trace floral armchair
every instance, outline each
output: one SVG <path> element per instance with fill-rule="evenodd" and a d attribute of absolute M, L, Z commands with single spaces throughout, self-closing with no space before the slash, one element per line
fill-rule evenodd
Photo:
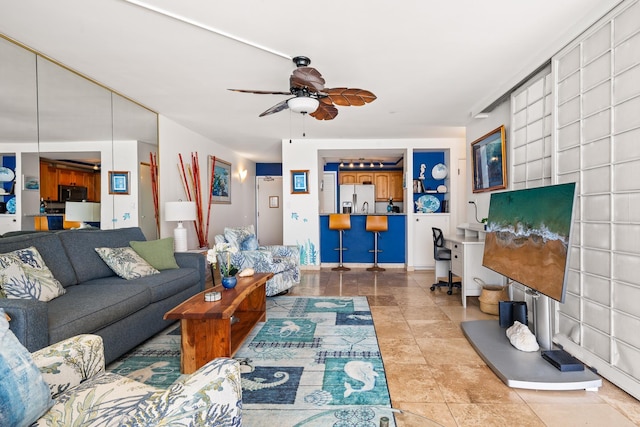
<path fill-rule="evenodd" d="M 273 296 L 285 292 L 300 281 L 300 256 L 299 247 L 295 245 L 281 245 L 259 246 L 255 233 L 253 225 L 241 227 L 225 227 L 223 235 L 218 235 L 214 237 L 215 244 L 222 243 L 227 243 L 237 249 L 237 252 L 231 254 L 231 263 L 240 270 L 247 268 L 253 268 L 255 272 L 270 272 L 275 274 L 266 284 L 266 296 Z M 227 260 L 218 259 L 219 264 Z"/>
<path fill-rule="evenodd" d="M 222 358 L 213 360 L 191 375 L 182 377 L 166 390 L 155 388 L 122 376 L 105 372 L 102 338 L 96 335 L 79 335 L 32 353 L 32 358 L 49 387 L 54 404 L 33 426 L 148 426 L 181 426 L 210 425 L 241 426 L 241 390 L 239 364 L 232 359 Z"/>

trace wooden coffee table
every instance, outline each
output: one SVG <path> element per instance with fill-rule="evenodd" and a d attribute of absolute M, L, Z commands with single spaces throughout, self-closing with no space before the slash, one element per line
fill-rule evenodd
<path fill-rule="evenodd" d="M 234 355 L 252 329 L 258 322 L 266 321 L 266 300 L 265 283 L 272 277 L 274 273 L 256 273 L 253 277 L 238 278 L 237 286 L 232 289 L 225 289 L 219 286 L 204 291 L 190 298 L 165 314 L 163 319 L 179 319 L 181 326 L 181 372 L 187 374 L 192 373 L 211 360 L 218 357 L 230 357 Z M 223 299 L 213 302 L 205 302 L 204 294 L 212 291 L 220 291 Z"/>

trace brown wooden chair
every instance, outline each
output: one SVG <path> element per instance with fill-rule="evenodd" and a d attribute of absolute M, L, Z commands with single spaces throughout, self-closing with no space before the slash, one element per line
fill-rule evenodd
<path fill-rule="evenodd" d="M 374 253 L 374 266 L 367 268 L 367 271 L 385 271 L 385 269 L 378 266 L 378 253 L 383 251 L 378 249 L 378 240 L 380 232 L 388 231 L 388 217 L 385 215 L 368 215 L 366 219 L 366 231 L 373 232 L 374 234 L 374 249 L 369 251 Z"/>
<path fill-rule="evenodd" d="M 344 230 L 348 230 L 351 228 L 350 215 L 348 214 L 329 214 L 329 230 L 339 230 L 339 247 L 334 249 L 339 251 L 339 262 L 338 266 L 331 269 L 337 271 L 348 271 L 351 269 L 343 266 L 343 251 L 348 249 L 343 247 L 343 234 Z"/>

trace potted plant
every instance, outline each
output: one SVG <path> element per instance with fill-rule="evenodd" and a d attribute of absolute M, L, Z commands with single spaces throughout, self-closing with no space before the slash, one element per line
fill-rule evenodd
<path fill-rule="evenodd" d="M 225 242 L 216 244 L 212 249 L 207 250 L 207 259 L 209 263 L 214 266 L 220 261 L 219 265 L 223 288 L 232 289 L 237 283 L 237 279 L 235 276 L 238 272 L 238 268 L 233 265 L 231 259 L 231 255 L 237 253 L 238 249 Z"/>

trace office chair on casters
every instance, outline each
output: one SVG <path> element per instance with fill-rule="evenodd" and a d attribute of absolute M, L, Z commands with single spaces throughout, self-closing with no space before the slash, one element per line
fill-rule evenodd
<path fill-rule="evenodd" d="M 442 230 L 438 228 L 432 227 L 434 251 L 434 258 L 436 262 L 440 261 L 444 261 L 448 262 L 448 273 L 447 282 L 437 277 L 437 268 L 436 271 L 436 278 L 437 282 L 430 287 L 430 290 L 433 291 L 437 288 L 445 286 L 448 287 L 447 294 L 452 296 L 453 288 L 461 288 L 461 281 L 453 281 L 453 274 L 451 270 L 451 250 L 445 247 L 444 246 L 444 239 Z"/>

